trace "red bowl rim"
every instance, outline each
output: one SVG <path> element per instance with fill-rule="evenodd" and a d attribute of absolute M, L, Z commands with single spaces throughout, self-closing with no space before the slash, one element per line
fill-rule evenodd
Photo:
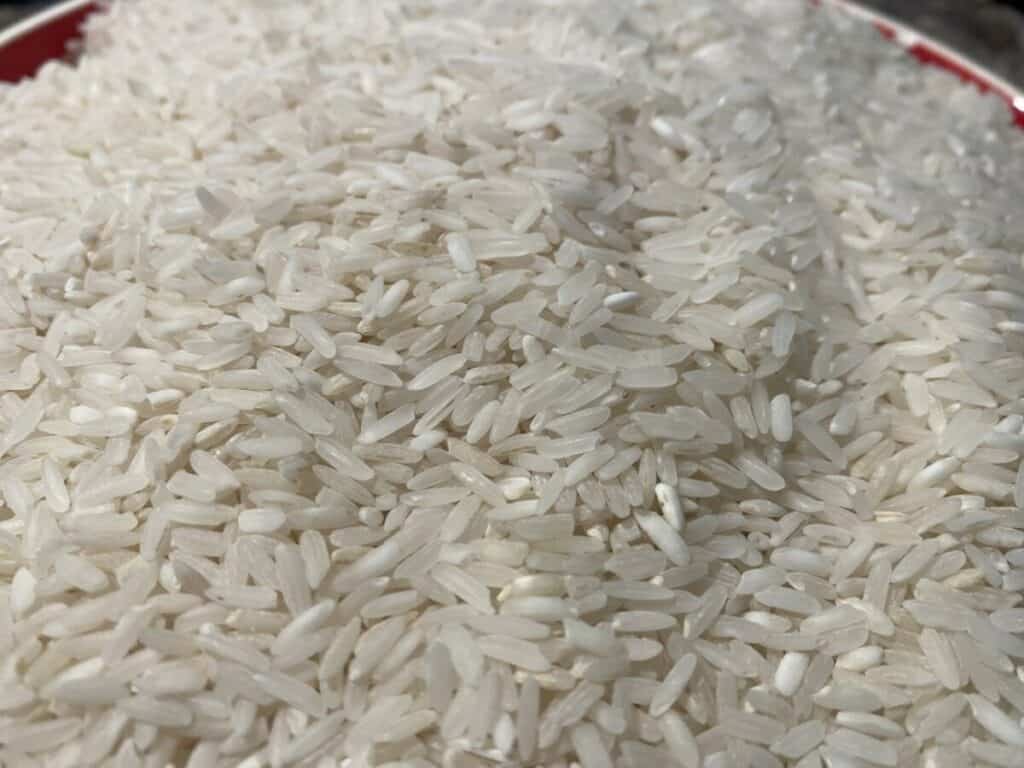
<path fill-rule="evenodd" d="M 93 12 L 100 8 L 100 3 L 95 0 L 65 0 L 45 10 L 30 16 L 0 32 L 0 82 L 17 82 L 36 73 L 47 61 L 61 58 L 65 55 L 68 43 L 81 37 L 81 23 Z"/>
<path fill-rule="evenodd" d="M 886 36 L 911 53 L 924 64 L 936 66 L 956 74 L 963 80 L 973 84 L 983 91 L 997 94 L 1006 102 L 1012 113 L 1016 124 L 1024 129 L 1024 90 L 967 56 L 908 25 L 894 19 L 886 14 L 868 8 L 852 0 L 823 0 L 825 4 L 837 7 L 855 17 L 871 22 Z"/>
<path fill-rule="evenodd" d="M 0 31 L 0 55 L 4 54 L 2 49 L 20 38 L 52 23 L 67 15 L 71 14 L 91 5 L 98 5 L 96 0 L 64 0 L 53 6 L 31 15 L 12 25 Z"/>
<path fill-rule="evenodd" d="M 871 22 L 885 35 L 910 52 L 924 63 L 938 66 L 952 72 L 983 90 L 993 92 L 1003 98 L 1011 109 L 1015 122 L 1024 129 L 1024 91 L 981 64 L 927 35 L 880 12 L 869 9 L 852 0 L 813 0 L 811 1 L 840 8 L 851 15 Z M 58 24 L 67 17 L 79 13 L 87 13 L 90 6 L 95 10 L 101 5 L 95 0 L 65 0 L 50 8 L 27 18 L 0 33 L 0 57 L 5 54 L 5 48 L 51 24 Z M 75 38 L 73 31 L 68 40 Z"/>

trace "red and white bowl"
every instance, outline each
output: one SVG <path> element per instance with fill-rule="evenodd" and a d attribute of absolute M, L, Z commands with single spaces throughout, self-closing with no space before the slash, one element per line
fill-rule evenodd
<path fill-rule="evenodd" d="M 81 25 L 88 16 L 100 9 L 101 3 L 94 0 L 67 0 L 0 33 L 0 82 L 15 82 L 34 73 L 47 61 L 65 57 L 69 44 L 81 37 Z M 825 0 L 875 24 L 884 35 L 905 48 L 925 64 L 938 66 L 954 73 L 984 90 L 996 93 L 1004 99 L 1013 112 L 1015 122 L 1024 129 L 1024 93 L 1006 80 L 959 53 L 910 27 L 849 0 Z"/>
<path fill-rule="evenodd" d="M 87 17 L 100 9 L 100 3 L 93 0 L 68 0 L 27 18 L 0 33 L 0 82 L 14 82 L 33 75 L 48 61 L 63 58 L 67 53 L 69 44 L 81 38 L 81 27 Z"/>
<path fill-rule="evenodd" d="M 996 93 L 1004 99 L 1012 111 L 1016 125 L 1024 128 L 1024 92 L 1003 78 L 953 49 L 914 29 L 891 18 L 849 0 L 828 0 L 834 5 L 840 6 L 853 15 L 873 23 L 883 35 L 905 48 L 924 64 L 937 66 L 958 75 L 962 80 L 972 83 L 984 91 Z"/>

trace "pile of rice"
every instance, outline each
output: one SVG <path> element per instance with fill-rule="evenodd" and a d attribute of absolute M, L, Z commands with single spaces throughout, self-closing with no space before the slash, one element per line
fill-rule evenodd
<path fill-rule="evenodd" d="M 1024 144 L 1002 103 L 917 64 L 866 26 L 797 0 L 581 2 L 498 0 L 151 0 L 120 3 L 90 23 L 85 58 L 0 93 L 0 764 L 7 768 L 302 766 L 321 768 L 806 768 L 1024 766 L 1024 281 Z"/>

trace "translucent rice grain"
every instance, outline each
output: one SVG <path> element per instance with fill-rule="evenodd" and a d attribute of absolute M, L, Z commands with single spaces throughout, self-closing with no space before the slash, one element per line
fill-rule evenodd
<path fill-rule="evenodd" d="M 649 367 L 647 368 L 632 368 L 620 373 L 617 379 L 617 384 L 627 390 L 636 390 L 659 389 L 674 386 L 678 380 L 675 369 L 664 367 Z"/>
<path fill-rule="evenodd" d="M 682 538 L 662 516 L 652 513 L 645 512 L 636 514 L 637 523 L 650 539 L 653 544 L 666 555 L 671 562 L 679 566 L 683 566 L 689 563 L 690 557 L 689 549 L 685 542 Z"/>
<path fill-rule="evenodd" d="M 785 358 L 789 353 L 793 337 L 796 330 L 796 316 L 790 312 L 780 312 L 776 317 L 772 330 L 771 342 L 772 354 L 779 358 Z"/>
<path fill-rule="evenodd" d="M 605 747 L 598 729 L 592 723 L 583 723 L 574 727 L 570 733 L 570 738 L 582 768 L 612 768 L 613 764 L 610 755 Z"/>
<path fill-rule="evenodd" d="M 410 284 L 408 280 L 401 279 L 397 281 L 388 288 L 381 297 L 375 308 L 375 313 L 377 317 L 386 318 L 392 315 L 399 307 L 406 296 L 410 288 Z"/>
<path fill-rule="evenodd" d="M 785 583 L 787 575 L 785 571 L 775 566 L 767 566 L 750 570 L 743 572 L 735 589 L 736 593 L 740 595 L 750 595 L 769 587 L 780 586 Z"/>
<path fill-rule="evenodd" d="M 297 615 L 308 609 L 312 605 L 310 589 L 305 574 L 305 566 L 297 547 L 293 545 L 279 544 L 274 548 L 274 556 L 278 581 L 284 602 L 293 615 Z"/>
<path fill-rule="evenodd" d="M 904 737 L 906 733 L 902 726 L 888 718 L 868 713 L 852 712 L 838 712 L 835 719 L 838 724 L 876 738 L 885 739 L 896 739 Z"/>
<path fill-rule="evenodd" d="M 649 710 L 652 717 L 658 718 L 665 714 L 676 703 L 686 687 L 696 667 L 697 661 L 696 655 L 688 652 L 680 657 L 665 676 L 651 698 Z"/>
<path fill-rule="evenodd" d="M 411 405 L 406 405 L 390 413 L 363 429 L 358 438 L 359 442 L 363 444 L 372 444 L 384 439 L 407 426 L 415 420 L 415 408 Z"/>
<path fill-rule="evenodd" d="M 411 391 L 419 391 L 428 389 L 447 377 L 461 369 L 466 364 L 466 358 L 459 354 L 448 356 L 437 361 L 425 368 L 405 385 Z"/>
<path fill-rule="evenodd" d="M 830 746 L 846 753 L 856 755 L 866 762 L 875 765 L 887 766 L 894 768 L 898 765 L 899 756 L 896 747 L 888 743 L 846 728 L 841 728 L 826 736 L 826 743 Z"/>
<path fill-rule="evenodd" d="M 302 532 L 299 539 L 300 551 L 304 565 L 308 584 L 313 589 L 318 588 L 330 568 L 330 557 L 324 537 L 319 531 L 307 530 Z"/>
<path fill-rule="evenodd" d="M 899 584 L 912 580 L 917 576 L 929 565 L 939 552 L 939 545 L 936 539 L 929 539 L 913 547 L 894 567 L 891 575 L 892 583 Z"/>
<path fill-rule="evenodd" d="M 73 587 L 86 592 L 97 593 L 103 590 L 108 584 L 108 577 L 101 569 L 85 558 L 67 553 L 61 553 L 55 560 L 55 571 L 58 577 Z"/>
<path fill-rule="evenodd" d="M 921 375 L 913 374 L 908 374 L 903 377 L 903 387 L 910 410 L 913 415 L 918 417 L 922 417 L 927 415 L 929 408 L 929 403 L 930 397 L 927 383 Z"/>
<path fill-rule="evenodd" d="M 670 615 L 653 611 L 645 611 L 637 610 L 619 612 L 613 619 L 612 626 L 616 631 L 621 633 L 658 631 L 675 627 L 678 622 Z"/>
<path fill-rule="evenodd" d="M 824 741 L 826 732 L 825 723 L 820 720 L 811 720 L 792 727 L 781 737 L 770 745 L 772 752 L 790 760 L 796 760 L 801 758 Z"/>
<path fill-rule="evenodd" d="M 66 488 L 64 478 L 57 465 L 50 457 L 43 459 L 42 471 L 45 497 L 51 508 L 57 514 L 62 514 L 67 511 L 70 506 L 70 498 Z"/>
<path fill-rule="evenodd" d="M 516 719 L 518 750 L 519 758 L 524 761 L 530 760 L 536 747 L 538 732 L 538 720 L 540 704 L 540 689 L 535 677 L 526 677 L 519 694 L 519 699 Z"/>
<path fill-rule="evenodd" d="M 611 446 L 605 445 L 590 453 L 585 454 L 572 462 L 567 468 L 564 475 L 564 484 L 568 487 L 575 485 L 588 477 L 614 457 L 615 451 Z"/>
<path fill-rule="evenodd" d="M 784 587 L 771 587 L 755 593 L 754 597 L 765 606 L 804 615 L 811 615 L 821 610 L 821 603 L 811 595 L 795 590 Z"/>
<path fill-rule="evenodd" d="M 293 328 L 314 347 L 319 354 L 326 358 L 333 358 L 336 353 L 336 346 L 315 316 L 311 315 L 295 315 L 291 322 Z"/>
<path fill-rule="evenodd" d="M 913 476 L 907 485 L 908 490 L 915 490 L 939 485 L 952 476 L 961 467 L 961 461 L 955 457 L 945 457 L 926 466 Z"/>
<path fill-rule="evenodd" d="M 191 723 L 194 713 L 184 704 L 168 699 L 158 699 L 146 696 L 133 696 L 119 702 L 118 707 L 132 718 L 138 721 L 158 726 L 177 728 L 185 727 Z"/>
<path fill-rule="evenodd" d="M 700 768 L 701 763 L 700 750 L 697 742 L 685 721 L 681 716 L 673 712 L 668 712 L 657 720 L 666 745 L 675 761 L 684 768 Z"/>
<path fill-rule="evenodd" d="M 746 452 L 736 457 L 735 461 L 736 467 L 760 487 L 770 491 L 778 491 L 783 489 L 786 483 L 784 478 L 761 459 L 750 453 Z"/>
<path fill-rule="evenodd" d="M 255 508 L 241 511 L 238 518 L 238 526 L 240 531 L 244 533 L 270 533 L 283 527 L 287 521 L 287 517 L 282 510 L 275 508 Z"/>
<path fill-rule="evenodd" d="M 489 591 L 487 587 L 458 567 L 447 563 L 439 563 L 431 571 L 433 577 L 436 581 L 468 604 L 485 613 L 493 613 L 494 609 Z"/>
<path fill-rule="evenodd" d="M 794 420 L 796 428 L 807 440 L 831 462 L 841 469 L 845 468 L 847 464 L 846 458 L 838 444 L 819 424 L 805 419 L 798 418 Z"/>
<path fill-rule="evenodd" d="M 969 701 L 965 695 L 957 693 L 936 700 L 923 711 L 924 715 L 914 732 L 915 737 L 924 740 L 933 738 L 939 734 L 957 718 L 967 705 Z"/>
<path fill-rule="evenodd" d="M 976 722 L 1001 742 L 1017 747 L 1024 747 L 1024 728 L 1000 709 L 982 696 L 977 694 L 969 694 L 967 699 Z"/>
<path fill-rule="evenodd" d="M 479 638 L 478 644 L 482 653 L 486 656 L 532 672 L 544 672 L 551 668 L 550 663 L 533 643 L 511 637 L 494 635 L 489 635 Z"/>
<path fill-rule="evenodd" d="M 750 327 L 770 316 L 780 309 L 786 303 L 784 298 L 781 294 L 767 293 L 755 297 L 734 312 L 731 323 L 741 327 Z"/>
<path fill-rule="evenodd" d="M 316 690 L 291 676 L 275 672 L 256 673 L 253 677 L 253 682 L 266 693 L 314 717 L 323 717 L 325 713 L 325 706 L 322 698 Z"/>

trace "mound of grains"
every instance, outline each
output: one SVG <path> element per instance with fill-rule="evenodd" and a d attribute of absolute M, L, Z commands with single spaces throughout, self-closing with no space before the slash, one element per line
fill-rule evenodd
<path fill-rule="evenodd" d="M 1020 767 L 1024 757 L 1024 267 L 1024 143 L 1001 102 L 919 65 L 864 25 L 797 0 L 576 2 L 529 0 L 154 0 L 118 3 L 90 22 L 84 58 L 0 93 L 0 763 L 6 768 L 281 768 L 909 768 Z"/>

